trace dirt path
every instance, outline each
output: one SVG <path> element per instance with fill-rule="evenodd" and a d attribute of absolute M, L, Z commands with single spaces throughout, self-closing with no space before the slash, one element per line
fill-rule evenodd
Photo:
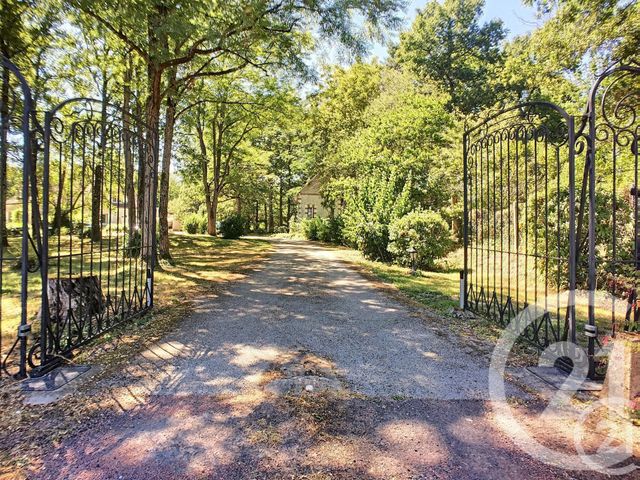
<path fill-rule="evenodd" d="M 486 358 L 415 315 L 409 308 L 390 298 L 350 268 L 339 262 L 331 250 L 299 241 L 277 240 L 276 252 L 243 282 L 231 286 L 217 297 L 201 301 L 194 315 L 184 321 L 179 329 L 149 350 L 117 377 L 102 380 L 102 386 L 121 398 L 123 412 L 103 416 L 91 429 L 68 439 L 51 454 L 34 478 L 76 479 L 215 478 L 401 479 L 436 478 L 592 478 L 587 474 L 573 474 L 547 466 L 525 455 L 493 423 L 489 410 Z M 517 400 L 527 400 L 528 394 L 510 385 L 507 392 Z"/>

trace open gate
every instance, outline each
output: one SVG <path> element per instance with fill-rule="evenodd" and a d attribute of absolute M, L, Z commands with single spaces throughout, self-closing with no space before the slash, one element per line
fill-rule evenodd
<path fill-rule="evenodd" d="M 31 219 L 29 202 L 33 186 L 30 182 L 34 168 L 31 130 L 32 100 L 31 91 L 25 79 L 15 65 L 2 57 L 2 78 L 0 103 L 0 195 L 2 199 L 0 237 L 0 350 L 2 354 L 2 370 L 6 370 L 10 360 L 17 359 L 17 376 L 24 377 L 26 373 L 27 342 L 30 330 L 28 305 L 31 281 L 38 267 L 30 262 L 30 254 L 37 253 L 37 248 L 33 242 L 35 236 Z M 21 196 L 11 194 L 18 191 L 22 192 Z"/>
<path fill-rule="evenodd" d="M 145 161 L 158 156 L 155 135 L 148 135 L 145 124 L 125 109 L 99 100 L 80 98 L 64 101 L 43 115 L 33 109 L 28 85 L 15 66 L 3 59 L 5 72 L 10 72 L 14 77 L 3 76 L 3 91 L 8 91 L 1 108 L 3 130 L 1 155 L 7 155 L 6 167 L 13 173 L 20 170 L 22 182 L 21 189 L 15 185 L 15 175 L 3 175 L 3 192 L 18 191 L 22 206 L 20 228 L 7 230 L 8 248 L 2 248 L 0 324 L 3 371 L 19 377 L 44 373 L 72 354 L 74 350 L 107 331 L 148 311 L 153 306 L 153 277 L 155 257 L 155 237 L 156 205 L 146 205 L 145 184 L 153 185 L 156 179 L 143 179 Z M 15 110 L 22 113 L 20 123 L 16 119 Z M 21 134 L 12 133 L 19 125 Z"/>
<path fill-rule="evenodd" d="M 612 66 L 598 77 L 592 88 L 584 115 L 574 117 L 557 105 L 546 102 L 526 103 L 500 111 L 464 133 L 464 262 L 465 308 L 490 316 L 505 326 L 531 305 L 544 313 L 528 325 L 523 336 L 539 350 L 564 339 L 587 348 L 589 373 L 592 378 L 604 375 L 607 360 L 597 355 L 605 337 L 614 336 L 618 330 L 637 330 L 640 326 L 640 304 L 638 297 L 640 282 L 640 228 L 638 214 L 638 149 L 640 125 L 640 67 L 636 64 Z"/>

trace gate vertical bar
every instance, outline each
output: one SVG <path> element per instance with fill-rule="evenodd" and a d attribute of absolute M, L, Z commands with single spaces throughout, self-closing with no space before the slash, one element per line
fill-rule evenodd
<path fill-rule="evenodd" d="M 48 292 L 48 253 L 49 231 L 48 217 L 49 197 L 49 174 L 51 139 L 51 129 L 52 115 L 50 111 L 45 114 L 44 133 L 43 179 L 43 216 L 42 220 L 43 228 L 43 236 L 41 262 L 41 277 L 42 281 L 41 298 L 41 316 L 40 353 L 41 357 L 40 361 L 40 365 L 43 369 L 47 361 L 47 344 L 50 320 Z M 61 184 L 58 188 L 64 188 Z"/>
<path fill-rule="evenodd" d="M 575 123 L 575 117 L 570 115 L 567 119 L 568 135 L 569 191 L 569 292 L 568 301 L 569 341 L 575 344 L 577 340 L 576 335 L 576 326 L 575 305 L 576 283 L 577 256 L 576 233 L 576 220 L 575 169 L 575 144 L 576 140 Z"/>
<path fill-rule="evenodd" d="M 461 303 L 463 308 L 467 309 L 468 264 L 468 249 L 469 245 L 468 240 L 468 202 L 467 198 L 468 194 L 468 144 L 467 146 L 468 138 L 466 131 L 463 135 L 463 233 L 464 255 L 464 260 L 462 280 L 463 285 L 461 289 L 461 296 L 462 294 Z"/>
<path fill-rule="evenodd" d="M 27 315 L 28 264 L 29 234 L 29 190 L 31 166 L 31 153 L 30 120 L 32 112 L 32 105 L 31 92 L 24 78 L 13 64 L 3 59 L 4 65 L 11 70 L 18 79 L 22 90 L 24 103 L 22 119 L 23 149 L 22 215 L 21 268 L 21 314 L 18 334 L 20 343 L 19 358 L 19 370 L 16 378 L 26 378 L 27 343 L 27 337 L 29 330 Z"/>
<path fill-rule="evenodd" d="M 595 331 L 595 291 L 597 287 L 596 282 L 596 185 L 595 177 L 596 145 L 596 130 L 595 103 L 590 103 L 588 110 L 588 123 L 589 133 L 587 137 L 588 179 L 589 212 L 588 231 L 588 320 L 589 330 Z M 589 378 L 594 378 L 595 372 L 595 340 L 596 336 L 588 334 L 588 363 L 589 361 L 588 374 Z M 615 236 L 615 224 L 613 228 Z"/>

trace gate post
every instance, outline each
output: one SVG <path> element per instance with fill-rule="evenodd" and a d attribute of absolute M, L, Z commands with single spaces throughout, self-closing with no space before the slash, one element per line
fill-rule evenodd
<path fill-rule="evenodd" d="M 576 329 L 575 303 L 576 283 L 577 257 L 576 222 L 576 206 L 575 183 L 575 144 L 576 140 L 575 123 L 575 117 L 570 115 L 567 119 L 568 137 L 569 187 L 569 286 L 568 309 L 568 324 L 569 330 L 568 335 L 569 341 L 574 344 L 577 342 Z"/>
<path fill-rule="evenodd" d="M 587 136 L 588 187 L 589 203 L 588 242 L 588 323 L 584 330 L 588 338 L 588 374 L 589 378 L 595 378 L 595 341 L 597 337 L 597 329 L 595 319 L 595 291 L 597 287 L 596 282 L 596 192 L 595 170 L 596 128 L 595 105 L 594 99 L 593 95 L 589 100 L 587 115 L 587 119 L 589 132 Z"/>
<path fill-rule="evenodd" d="M 463 238 L 464 260 L 463 271 L 460 279 L 461 283 L 460 292 L 461 296 L 460 300 L 461 308 L 466 309 L 468 304 L 467 299 L 468 277 L 468 205 L 467 201 L 468 191 L 468 167 L 467 163 L 468 145 L 468 137 L 466 129 L 463 135 Z"/>
<path fill-rule="evenodd" d="M 51 138 L 51 130 L 52 114 L 50 111 L 45 113 L 44 128 L 43 184 L 43 234 L 41 264 L 41 277 L 42 281 L 41 298 L 41 317 L 40 321 L 41 325 L 40 342 L 40 366 L 43 371 L 47 360 L 47 343 L 49 332 L 50 314 L 49 309 L 48 286 L 48 258 L 49 224 L 48 220 L 49 198 L 49 173 Z"/>
<path fill-rule="evenodd" d="M 27 342 L 30 329 L 27 316 L 28 262 L 29 242 L 29 196 L 31 152 L 31 137 L 30 122 L 32 111 L 32 101 L 30 89 L 25 79 L 15 65 L 3 56 L 2 65 L 13 73 L 17 79 L 23 94 L 22 130 L 23 142 L 23 165 L 22 188 L 22 223 L 21 254 L 20 258 L 21 266 L 21 294 L 20 298 L 21 308 L 20 322 L 17 335 L 19 344 L 19 368 L 15 378 L 25 378 L 27 362 Z"/>

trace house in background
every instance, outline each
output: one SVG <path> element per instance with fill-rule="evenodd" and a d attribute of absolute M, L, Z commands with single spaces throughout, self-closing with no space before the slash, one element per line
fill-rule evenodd
<path fill-rule="evenodd" d="M 309 219 L 318 217 L 322 218 L 326 218 L 330 216 L 330 210 L 324 206 L 321 191 L 325 183 L 321 177 L 316 175 L 309 180 L 301 189 L 297 196 L 297 218 L 301 220 L 306 218 Z"/>

